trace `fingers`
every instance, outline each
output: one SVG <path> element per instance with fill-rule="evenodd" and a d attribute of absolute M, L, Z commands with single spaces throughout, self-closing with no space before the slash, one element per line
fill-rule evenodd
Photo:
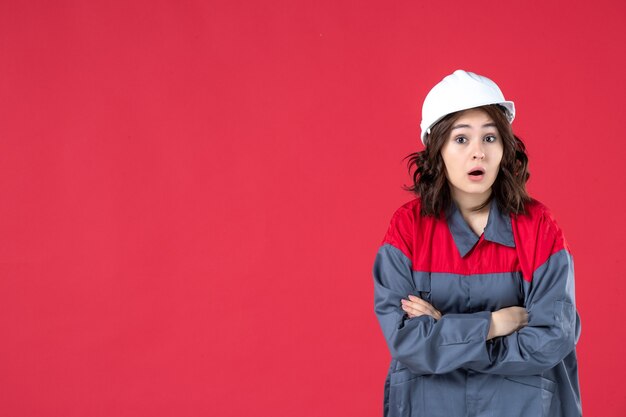
<path fill-rule="evenodd" d="M 410 318 L 417 317 L 424 315 L 428 315 L 432 317 L 437 320 L 441 319 L 441 315 L 438 311 L 416 303 L 412 304 L 408 301 L 404 301 L 402 309 L 408 314 Z"/>
<path fill-rule="evenodd" d="M 434 308 L 431 304 L 420 298 L 412 295 L 408 295 L 409 300 L 403 299 L 401 301 L 402 305 L 402 309 L 408 314 L 410 318 L 425 315 L 429 315 L 437 320 L 441 319 L 442 316 L 440 312 Z"/>
<path fill-rule="evenodd" d="M 441 313 L 431 305 L 431 304 L 424 300 L 420 298 L 413 295 L 408 295 L 409 299 L 415 303 L 416 303 L 425 307 L 428 314 L 438 320 L 442 317 Z"/>
<path fill-rule="evenodd" d="M 402 309 L 408 314 L 409 318 L 418 317 L 424 315 L 430 315 L 424 307 L 419 305 L 420 304 L 414 304 L 410 302 L 407 300 L 402 300 Z"/>

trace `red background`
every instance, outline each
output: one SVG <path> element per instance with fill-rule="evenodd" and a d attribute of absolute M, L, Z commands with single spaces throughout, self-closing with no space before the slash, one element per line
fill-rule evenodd
<path fill-rule="evenodd" d="M 577 301 L 583 329 L 577 352 L 585 415 L 619 416 L 626 412 L 623 314 L 624 274 L 624 148 L 626 9 L 622 1 L 521 2 L 209 1 L 3 1 L 0 7 L 0 415 L 5 416 L 381 416 L 383 383 L 390 357 L 373 311 L 372 263 L 394 209 L 413 197 L 400 188 L 410 180 L 402 157 L 423 147 L 418 139 L 421 102 L 433 84 L 459 67 L 493 78 L 518 108 L 513 128 L 529 147 L 532 195 L 550 207 L 565 232 L 576 262 Z"/>

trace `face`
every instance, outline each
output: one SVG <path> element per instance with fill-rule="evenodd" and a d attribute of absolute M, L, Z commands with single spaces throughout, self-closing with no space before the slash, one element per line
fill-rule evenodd
<path fill-rule="evenodd" d="M 441 154 L 446 168 L 446 176 L 451 189 L 452 197 L 457 201 L 469 200 L 474 201 L 479 200 L 483 201 L 490 196 L 492 186 L 496 179 L 503 154 L 503 145 L 502 140 L 493 120 L 481 109 L 470 109 L 463 112 L 455 122 L 441 150 Z M 478 175 L 476 170 L 482 170 L 482 174 Z"/>

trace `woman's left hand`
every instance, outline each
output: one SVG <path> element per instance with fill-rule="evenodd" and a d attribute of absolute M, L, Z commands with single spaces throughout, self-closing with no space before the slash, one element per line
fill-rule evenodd
<path fill-rule="evenodd" d="M 440 312 L 434 308 L 431 304 L 424 300 L 418 297 L 409 294 L 408 299 L 401 299 L 402 308 L 407 314 L 411 318 L 420 316 L 424 315 L 428 315 L 432 317 L 436 320 L 440 320 L 442 316 Z"/>

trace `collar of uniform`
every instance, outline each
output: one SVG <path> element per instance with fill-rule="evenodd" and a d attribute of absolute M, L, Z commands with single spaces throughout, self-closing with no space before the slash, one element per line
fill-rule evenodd
<path fill-rule="evenodd" d="M 447 223 L 461 257 L 463 257 L 472 249 L 479 239 L 479 238 L 470 227 L 462 216 L 458 207 L 454 201 L 452 201 L 446 213 Z M 515 247 L 510 216 L 501 212 L 498 208 L 496 201 L 492 198 L 487 224 L 484 230 L 484 239 L 510 247 Z"/>

